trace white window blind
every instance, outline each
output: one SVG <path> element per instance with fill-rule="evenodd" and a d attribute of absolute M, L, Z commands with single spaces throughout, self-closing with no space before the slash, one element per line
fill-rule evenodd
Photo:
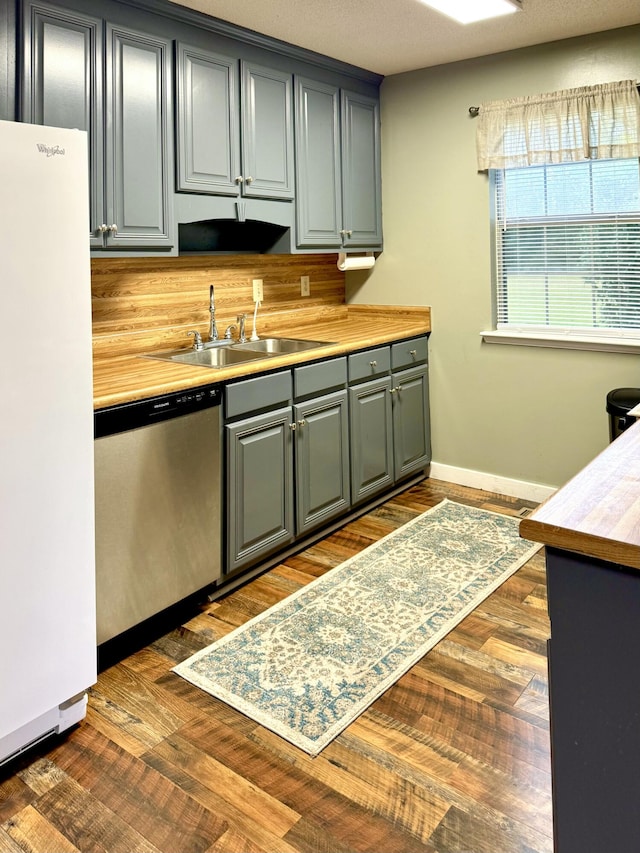
<path fill-rule="evenodd" d="M 596 160 L 493 171 L 495 224 L 497 329 L 521 330 L 525 333 L 554 333 L 640 339 L 640 161 L 633 159 Z"/>

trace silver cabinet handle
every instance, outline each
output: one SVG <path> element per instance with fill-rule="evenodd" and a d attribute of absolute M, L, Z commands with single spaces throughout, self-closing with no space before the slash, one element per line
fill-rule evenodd
<path fill-rule="evenodd" d="M 289 424 L 289 429 L 292 431 L 296 431 L 297 427 L 297 425 L 294 421 L 293 423 Z"/>
<path fill-rule="evenodd" d="M 106 233 L 109 229 L 107 225 L 104 223 L 97 228 L 98 233 L 102 234 Z"/>
<path fill-rule="evenodd" d="M 343 237 L 347 234 L 346 230 L 342 229 L 344 230 L 340 230 L 339 234 Z"/>
<path fill-rule="evenodd" d="M 304 419 L 302 419 L 298 421 L 298 425 L 299 427 L 303 427 L 306 423 L 306 420 Z"/>
<path fill-rule="evenodd" d="M 352 235 L 352 230 L 347 230 L 346 233 L 347 237 L 351 237 Z"/>
<path fill-rule="evenodd" d="M 246 183 L 248 184 L 252 183 L 254 179 L 253 178 L 252 176 L 247 176 L 245 180 Z"/>
<path fill-rule="evenodd" d="M 377 362 L 378 361 L 374 360 L 370 362 L 370 366 L 373 368 L 377 367 Z"/>
<path fill-rule="evenodd" d="M 413 349 L 409 351 L 409 353 L 415 360 L 417 353 L 418 352 L 414 349 Z"/>
<path fill-rule="evenodd" d="M 238 184 L 242 184 L 244 179 L 243 176 L 237 176 L 235 179 L 235 183 Z"/>
<path fill-rule="evenodd" d="M 397 389 L 395 388 L 391 388 L 390 387 L 389 392 L 392 396 L 396 394 L 397 393 Z"/>
<path fill-rule="evenodd" d="M 108 229 L 112 234 L 114 237 L 117 236 L 118 229 L 116 224 L 112 224 Z"/>

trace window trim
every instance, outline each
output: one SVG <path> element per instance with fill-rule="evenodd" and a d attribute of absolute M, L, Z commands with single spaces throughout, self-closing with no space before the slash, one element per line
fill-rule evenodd
<path fill-rule="evenodd" d="M 480 335 L 485 343 L 577 350 L 636 354 L 640 353 L 640 338 L 636 339 L 619 337 L 601 337 L 570 334 L 545 334 L 528 332 L 515 328 L 511 330 L 499 329 L 481 331 Z"/>

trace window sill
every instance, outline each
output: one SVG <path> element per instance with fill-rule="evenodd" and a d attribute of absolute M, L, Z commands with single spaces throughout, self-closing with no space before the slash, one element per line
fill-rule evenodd
<path fill-rule="evenodd" d="M 514 330 L 490 330 L 480 332 L 483 341 L 487 343 L 537 347 L 544 347 L 565 349 L 640 354 L 640 339 L 580 336 L 574 335 L 546 335 Z"/>

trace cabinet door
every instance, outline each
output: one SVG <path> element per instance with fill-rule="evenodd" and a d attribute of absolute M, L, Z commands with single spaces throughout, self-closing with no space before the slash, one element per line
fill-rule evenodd
<path fill-rule="evenodd" d="M 296 212 L 297 246 L 302 247 L 333 247 L 338 249 L 342 246 L 340 129 L 339 88 L 302 78 L 296 78 Z"/>
<path fill-rule="evenodd" d="M 294 529 L 293 496 L 293 468 L 291 408 L 287 407 L 226 426 L 227 480 L 227 573 L 247 566 L 292 541 Z"/>
<path fill-rule="evenodd" d="M 171 114 L 169 41 L 107 25 L 106 104 L 107 108 L 106 161 L 106 213 L 108 232 L 107 245 L 111 247 L 171 247 L 172 230 L 170 226 L 169 183 L 170 144 L 167 125 Z"/>
<path fill-rule="evenodd" d="M 295 457 L 296 513 L 296 531 L 299 535 L 346 511 L 350 507 L 348 413 L 348 391 L 344 390 L 295 406 L 294 413 L 296 424 Z"/>
<path fill-rule="evenodd" d="M 377 100 L 351 92 L 343 91 L 341 106 L 342 152 L 342 217 L 345 247 L 379 247 L 382 242 L 381 203 L 381 181 L 379 104 Z"/>
<path fill-rule="evenodd" d="M 380 379 L 349 388 L 349 406 L 351 453 L 351 497 L 354 504 L 393 484 L 394 479 L 393 466 L 393 448 L 391 394 L 391 377 Z"/>
<path fill-rule="evenodd" d="M 253 64 L 242 62 L 242 133 L 243 195 L 287 199 L 294 197 L 292 91 L 292 75 Z"/>
<path fill-rule="evenodd" d="M 428 376 L 426 365 L 398 372 L 392 375 L 394 456 L 394 476 L 396 481 L 423 468 L 430 462 L 430 438 Z"/>
<path fill-rule="evenodd" d="M 103 246 L 103 237 L 97 230 L 104 220 L 103 178 L 102 174 L 103 160 L 102 35 L 102 21 L 41 3 L 27 2 L 23 8 L 24 19 L 23 36 L 24 65 L 22 78 L 21 119 L 28 123 L 85 130 L 88 134 L 91 242 L 94 246 Z"/>
<path fill-rule="evenodd" d="M 182 191 L 238 196 L 240 192 L 239 134 L 238 121 L 239 110 L 238 63 L 236 59 L 178 44 L 176 49 L 177 77 L 177 190 Z"/>

